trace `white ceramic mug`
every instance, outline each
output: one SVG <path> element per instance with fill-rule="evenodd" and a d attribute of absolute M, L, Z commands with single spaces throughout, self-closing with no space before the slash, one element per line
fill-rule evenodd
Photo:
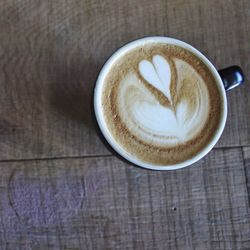
<path fill-rule="evenodd" d="M 227 102 L 226 91 L 235 87 L 244 82 L 244 77 L 242 71 L 238 66 L 234 66 L 218 71 L 210 61 L 199 51 L 192 46 L 182 41 L 167 37 L 148 37 L 136 40 L 129 43 L 117 50 L 105 63 L 97 79 L 94 94 L 94 111 L 98 125 L 104 137 L 111 146 L 117 153 L 130 162 L 138 166 L 155 170 L 173 170 L 189 166 L 204 157 L 215 145 L 221 136 L 225 126 L 227 115 Z M 152 164 L 143 162 L 130 155 L 115 141 L 106 124 L 104 118 L 101 101 L 102 89 L 105 77 L 116 60 L 132 49 L 149 42 L 157 42 L 180 46 L 190 51 L 195 55 L 206 65 L 213 75 L 221 95 L 223 109 L 220 122 L 212 140 L 201 150 L 193 157 L 180 163 L 165 166 Z"/>

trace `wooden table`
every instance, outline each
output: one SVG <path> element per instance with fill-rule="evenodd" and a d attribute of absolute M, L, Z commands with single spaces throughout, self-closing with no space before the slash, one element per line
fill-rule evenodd
<path fill-rule="evenodd" d="M 250 249 L 250 82 L 228 93 L 229 114 L 225 131 L 216 148 L 202 160 L 191 167 L 176 171 L 164 172 L 150 171 L 134 167 L 112 155 L 99 139 L 91 115 L 91 99 L 96 77 L 106 59 L 120 46 L 134 39 L 151 35 L 171 36 L 186 41 L 201 50 L 219 69 L 234 64 L 242 65 L 246 78 L 250 79 L 250 0 L 144 0 L 138 1 L 130 0 L 0 0 L 0 193 L 0 249 L 66 249 L 70 250 L 83 249 L 149 249 L 176 249 L 180 250 L 199 249 Z"/>

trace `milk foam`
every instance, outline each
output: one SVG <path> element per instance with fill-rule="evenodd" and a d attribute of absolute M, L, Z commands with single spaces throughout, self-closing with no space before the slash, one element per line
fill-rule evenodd
<path fill-rule="evenodd" d="M 148 82 L 153 86 L 159 90 L 168 98 L 170 102 L 172 102 L 171 97 L 170 91 L 171 75 L 170 65 L 168 63 L 162 56 L 156 55 L 152 57 L 152 63 L 146 60 L 141 61 L 139 64 L 139 70 L 141 74 L 145 79 Z"/>
<path fill-rule="evenodd" d="M 173 60 L 177 74 L 177 79 L 174 83 L 176 86 L 176 94 L 177 98 L 173 98 L 170 87 L 171 83 L 171 68 L 167 59 L 159 55 L 152 56 L 152 62 L 147 60 L 143 60 L 139 62 L 138 69 L 140 76 L 134 72 L 127 73 L 120 83 L 118 90 L 118 101 L 117 105 L 118 111 L 123 122 L 131 133 L 142 141 L 158 146 L 174 146 L 182 144 L 196 136 L 203 128 L 208 117 L 210 103 L 208 90 L 204 81 L 197 71 L 188 63 L 180 59 L 174 58 Z M 159 91 L 163 93 L 171 105 L 167 106 L 162 106 L 157 98 L 146 86 L 144 82 L 148 83 Z"/>

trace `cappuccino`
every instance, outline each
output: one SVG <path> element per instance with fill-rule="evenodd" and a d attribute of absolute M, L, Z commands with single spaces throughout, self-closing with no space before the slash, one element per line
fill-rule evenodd
<path fill-rule="evenodd" d="M 209 144 L 218 128 L 221 120 L 222 108 L 222 98 L 214 77 L 209 68 L 194 54 L 185 48 L 175 45 L 157 42 L 150 42 L 133 48 L 125 52 L 116 59 L 109 69 L 104 79 L 102 87 L 101 108 L 107 129 L 114 140 L 129 156 L 145 163 L 166 166 L 180 163 L 193 157 Z"/>

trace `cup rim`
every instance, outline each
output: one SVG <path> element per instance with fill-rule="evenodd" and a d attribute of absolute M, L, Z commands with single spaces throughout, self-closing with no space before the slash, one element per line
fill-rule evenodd
<path fill-rule="evenodd" d="M 227 113 L 227 99 L 225 89 L 221 78 L 218 72 L 213 64 L 209 60 L 209 59 L 198 50 L 191 45 L 178 39 L 168 37 L 160 36 L 150 36 L 134 40 L 124 45 L 115 51 L 108 59 L 104 64 L 97 78 L 94 91 L 94 111 L 97 123 L 104 137 L 112 148 L 120 155 L 125 159 L 130 162 L 140 167 L 153 170 L 174 170 L 183 168 L 191 165 L 198 161 L 208 154 L 218 141 L 221 136 L 224 129 L 226 123 Z M 180 163 L 168 165 L 160 165 L 148 163 L 141 161 L 124 150 L 115 140 L 109 131 L 107 127 L 102 109 L 101 102 L 102 89 L 105 78 L 109 70 L 117 59 L 128 51 L 139 45 L 152 42 L 159 42 L 179 46 L 190 51 L 200 59 L 209 69 L 213 75 L 216 81 L 223 103 L 223 107 L 220 122 L 216 131 L 211 141 L 194 156 Z"/>

